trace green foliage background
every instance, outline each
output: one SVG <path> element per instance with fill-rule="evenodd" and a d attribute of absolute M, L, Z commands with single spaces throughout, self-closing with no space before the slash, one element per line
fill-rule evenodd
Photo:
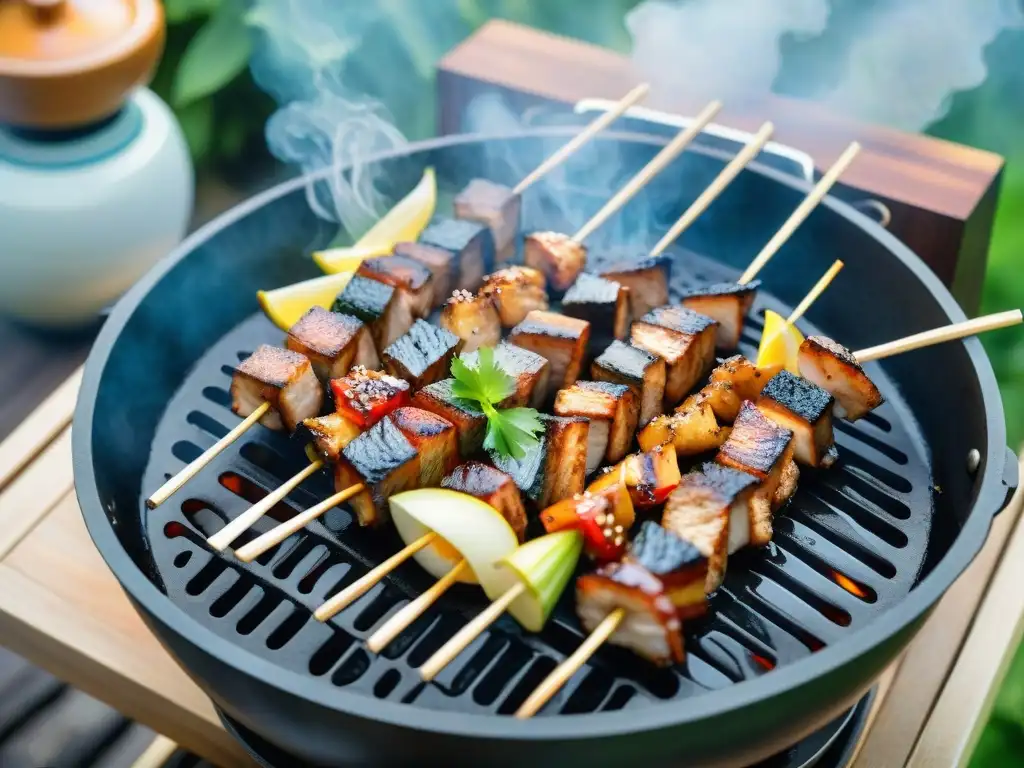
<path fill-rule="evenodd" d="M 247 69 L 256 38 L 247 20 L 246 0 L 165 0 L 169 32 L 166 51 L 153 88 L 172 105 L 181 122 L 199 171 L 227 175 L 268 162 L 262 128 L 275 106 L 254 84 Z M 387 33 L 396 37 L 405 59 L 389 62 L 401 70 L 402 92 L 378 95 L 392 111 L 400 129 L 410 138 L 424 137 L 435 132 L 433 66 L 446 51 L 490 18 L 503 18 L 625 51 L 630 43 L 622 18 L 639 0 L 570 0 L 543 3 L 523 0 L 329 0 L 336 3 L 377 1 Z M 1017 57 L 1017 69 L 999 69 L 979 88 L 956 96 L 950 114 L 928 131 L 936 136 L 1002 153 L 1008 159 L 989 259 L 983 302 L 985 312 L 1024 306 L 1024 129 L 1024 57 Z M 1024 765 L 1024 653 L 1018 653 L 975 756 L 974 766 Z M 1002 387 L 1011 446 L 1024 442 L 1024 334 L 1011 329 L 984 338 Z M 830 45 L 825 37 L 814 42 L 785 41 L 784 52 L 794 63 L 780 75 L 778 87 L 784 91 L 802 56 L 816 45 Z M 833 0 L 832 26 L 841 26 L 843 14 L 860 11 L 865 3 L 879 0 Z M 1024 32 L 1005 34 L 989 48 L 998 51 L 1024 45 Z M 350 53 L 353 59 L 374 60 L 371 43 Z M 788 89 L 800 95 L 798 85 Z"/>

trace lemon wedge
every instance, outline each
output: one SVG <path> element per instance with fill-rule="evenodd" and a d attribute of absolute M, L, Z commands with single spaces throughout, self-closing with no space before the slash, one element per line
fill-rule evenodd
<path fill-rule="evenodd" d="M 436 208 L 437 200 L 436 177 L 433 168 L 427 168 L 414 189 L 403 198 L 352 246 L 331 249 L 314 253 L 314 259 L 323 271 L 330 273 L 356 270 L 364 259 L 390 254 L 396 243 L 417 240 L 433 216 Z"/>
<path fill-rule="evenodd" d="M 354 272 L 349 271 L 331 274 L 267 291 L 258 291 L 257 296 L 261 307 L 266 314 L 277 326 L 286 331 L 304 314 L 315 305 L 330 309 L 336 297 L 347 285 Z"/>
<path fill-rule="evenodd" d="M 804 337 L 796 327 L 787 323 L 784 317 L 768 309 L 765 314 L 765 322 L 757 358 L 757 367 L 772 375 L 784 369 L 798 375 L 797 356 Z"/>
<path fill-rule="evenodd" d="M 499 597 L 517 582 L 514 575 L 498 567 L 498 563 L 516 550 L 519 545 L 517 537 L 511 527 L 497 510 L 474 496 L 446 489 L 424 488 L 396 494 L 388 499 L 392 517 L 399 536 L 408 544 L 433 531 L 441 537 L 414 555 L 417 562 L 436 579 L 444 576 L 464 557 L 470 569 L 460 575 L 459 581 L 472 584 L 479 583 L 491 601 Z"/>

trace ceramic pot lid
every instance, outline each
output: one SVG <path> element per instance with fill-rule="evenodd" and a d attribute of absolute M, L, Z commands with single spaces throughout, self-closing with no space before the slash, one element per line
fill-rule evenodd
<path fill-rule="evenodd" d="M 164 37 L 163 9 L 158 0 L 0 0 L 0 123 L 40 129 L 71 128 L 98 121 L 116 112 L 132 89 L 148 81 L 162 49 Z"/>

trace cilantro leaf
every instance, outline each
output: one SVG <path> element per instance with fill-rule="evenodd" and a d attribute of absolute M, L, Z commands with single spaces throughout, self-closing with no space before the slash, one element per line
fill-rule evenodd
<path fill-rule="evenodd" d="M 494 356 L 494 349 L 490 347 L 483 347 L 478 350 L 479 365 L 476 371 L 480 386 L 481 393 L 491 404 L 496 404 L 515 393 L 515 380 L 496 363 Z"/>

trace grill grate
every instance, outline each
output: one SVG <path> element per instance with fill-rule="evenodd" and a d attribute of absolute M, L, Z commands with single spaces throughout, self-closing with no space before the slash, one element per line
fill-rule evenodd
<path fill-rule="evenodd" d="M 312 618 L 312 609 L 402 546 L 394 530 L 360 530 L 349 511 L 337 508 L 249 565 L 207 549 L 203 540 L 302 467 L 306 459 L 297 441 L 257 428 L 246 435 L 240 447 L 223 453 L 182 491 L 182 497 L 150 513 L 139 499 L 150 545 L 155 579 L 175 604 L 240 647 L 288 669 L 369 696 L 434 709 L 483 714 L 511 714 L 554 666 L 582 640 L 568 597 L 541 635 L 526 633 L 504 616 L 430 684 L 424 684 L 415 669 L 485 605 L 480 590 L 458 585 L 378 656 L 368 652 L 362 643 L 383 620 L 430 584 L 429 577 L 411 561 L 325 625 Z M 836 425 L 840 459 L 833 469 L 820 473 L 803 469 L 796 498 L 776 518 L 774 543 L 763 551 L 743 551 L 732 558 L 725 585 L 714 595 L 710 615 L 687 626 L 687 661 L 676 669 L 658 670 L 621 649 L 606 647 L 560 691 L 544 713 L 580 713 L 636 707 L 725 687 L 796 661 L 861 627 L 910 590 L 924 568 L 933 502 L 930 466 L 912 438 L 917 428 L 897 389 L 877 369 L 871 372 L 888 402 L 859 423 Z M 207 352 L 169 405 L 158 428 L 143 487 L 154 488 L 227 431 L 237 418 L 230 414 L 228 388 L 233 365 L 261 343 L 279 343 L 281 333 L 259 314 L 242 323 Z M 239 542 L 239 546 L 299 509 L 304 509 L 331 493 L 330 479 L 322 474 L 310 479 Z M 741 352 L 754 354 L 766 307 L 787 315 L 786 308 L 762 292 L 744 332 Z M 728 278 L 719 265 L 687 255 L 698 271 L 677 277 L 676 286 Z"/>

